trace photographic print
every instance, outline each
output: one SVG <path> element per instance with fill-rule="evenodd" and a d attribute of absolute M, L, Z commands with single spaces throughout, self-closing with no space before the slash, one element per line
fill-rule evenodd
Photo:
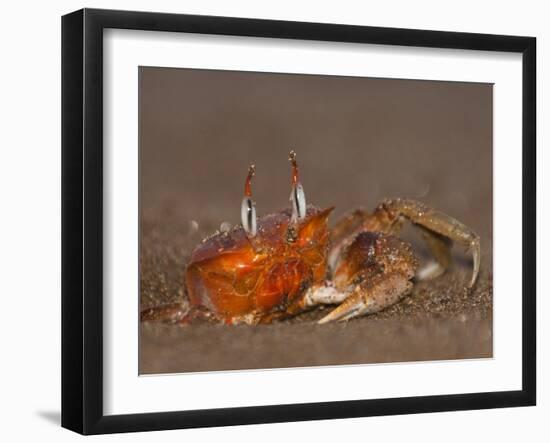
<path fill-rule="evenodd" d="M 536 404 L 536 39 L 532 37 L 130 11 L 83 9 L 62 17 L 62 426 L 83 434 L 96 434 L 527 406 Z"/>
<path fill-rule="evenodd" d="M 154 374 L 486 358 L 492 357 L 492 184 L 493 84 L 477 83 L 150 67 L 139 67 L 140 291 L 139 374 Z"/>

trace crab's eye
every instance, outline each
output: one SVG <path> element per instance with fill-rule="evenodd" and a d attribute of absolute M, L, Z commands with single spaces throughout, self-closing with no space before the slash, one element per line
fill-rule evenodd
<path fill-rule="evenodd" d="M 306 215 L 306 202 L 304 190 L 302 185 L 299 180 L 298 168 L 296 160 L 296 155 L 294 151 L 290 151 L 289 159 L 292 165 L 292 189 L 290 199 L 292 206 L 292 210 L 291 221 L 294 223 L 304 219 Z"/>
<path fill-rule="evenodd" d="M 257 228 L 256 213 L 255 204 L 250 197 L 244 197 L 242 201 L 241 210 L 241 217 L 242 225 L 245 231 L 249 237 L 254 237 L 257 232 Z"/>
<path fill-rule="evenodd" d="M 249 237 L 254 237 L 257 232 L 257 219 L 256 214 L 255 203 L 252 199 L 251 190 L 251 184 L 252 178 L 255 173 L 255 168 L 252 164 L 249 169 L 247 177 L 245 183 L 244 191 L 244 195 L 241 206 L 241 220 L 243 228 Z"/>
<path fill-rule="evenodd" d="M 292 221 L 296 222 L 296 221 L 305 219 L 306 213 L 306 204 L 305 195 L 302 184 L 298 183 L 292 187 L 291 197 L 290 197 L 292 204 Z"/>

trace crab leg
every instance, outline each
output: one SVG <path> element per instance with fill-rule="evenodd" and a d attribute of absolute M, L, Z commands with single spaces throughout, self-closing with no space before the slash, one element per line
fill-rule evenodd
<path fill-rule="evenodd" d="M 387 199 L 378 206 L 372 214 L 360 209 L 347 215 L 335 225 L 332 231 L 331 237 L 332 247 L 329 253 L 328 263 L 332 271 L 336 268 L 341 257 L 341 253 L 353 240 L 356 235 L 363 231 L 374 231 L 397 235 L 401 228 L 403 219 L 407 219 L 415 226 L 421 230 L 425 241 L 436 262 L 418 271 L 417 278 L 421 280 L 434 278 L 444 273 L 451 265 L 451 249 L 453 242 L 462 244 L 472 252 L 473 258 L 473 270 L 469 287 L 474 285 L 479 273 L 480 263 L 480 243 L 479 236 L 471 229 L 457 220 L 418 201 L 406 199 Z"/>
<path fill-rule="evenodd" d="M 146 309 L 140 312 L 140 321 L 143 322 L 154 321 L 168 323 L 179 323 L 189 312 L 189 307 L 181 303 L 173 303 L 158 306 Z"/>
<path fill-rule="evenodd" d="M 390 199 L 383 202 L 375 211 L 374 216 L 383 218 L 387 217 L 390 221 L 399 219 L 401 216 L 406 218 L 416 225 L 425 228 L 428 232 L 428 244 L 440 266 L 444 268 L 448 265 L 450 258 L 446 249 L 450 246 L 445 246 L 442 241 L 441 237 L 449 239 L 463 245 L 471 251 L 473 256 L 473 271 L 469 285 L 470 289 L 475 283 L 479 273 L 481 252 L 479 236 L 471 229 L 459 221 L 439 211 L 433 209 L 415 200 L 403 199 Z"/>
<path fill-rule="evenodd" d="M 183 326 L 189 325 L 198 319 L 211 320 L 210 312 L 195 306 L 191 306 L 187 303 L 172 303 L 146 309 L 140 312 L 140 322 L 157 322 L 169 324 L 177 324 Z"/>
<path fill-rule="evenodd" d="M 416 225 L 422 232 L 422 236 L 433 256 L 435 261 L 426 265 L 417 272 L 416 277 L 419 280 L 429 280 L 438 277 L 443 274 L 446 270 L 450 268 L 452 264 L 451 255 L 452 240 L 423 227 L 420 225 Z"/>

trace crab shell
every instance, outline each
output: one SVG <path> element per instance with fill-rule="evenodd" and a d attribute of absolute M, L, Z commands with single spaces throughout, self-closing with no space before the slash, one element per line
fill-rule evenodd
<path fill-rule="evenodd" d="M 327 219 L 333 208 L 322 210 L 308 205 L 305 219 L 299 221 L 296 226 L 290 224 L 291 210 L 285 210 L 265 216 L 258 220 L 258 228 L 256 237 L 249 238 L 243 228 L 239 226 L 228 232 L 219 233 L 203 241 L 193 252 L 185 276 L 188 294 L 191 305 L 207 309 L 213 316 L 228 323 L 237 323 L 251 316 L 258 321 L 275 313 L 284 314 L 291 305 L 313 284 L 322 282 L 326 277 L 329 234 Z"/>

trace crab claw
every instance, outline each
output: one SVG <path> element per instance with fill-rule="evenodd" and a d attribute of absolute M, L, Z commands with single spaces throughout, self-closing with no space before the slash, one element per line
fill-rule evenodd
<path fill-rule="evenodd" d="M 340 305 L 318 321 L 318 324 L 324 324 L 333 321 L 344 321 L 359 315 L 365 313 L 367 305 L 364 300 L 355 296 L 352 296 L 347 299 Z"/>
<path fill-rule="evenodd" d="M 336 308 L 327 315 L 318 321 L 318 325 L 333 321 L 345 321 L 360 316 L 377 312 L 396 303 L 409 293 L 412 287 L 412 283 L 409 279 L 409 276 L 400 272 L 391 272 L 393 273 L 379 275 L 367 282 L 363 282 L 357 285 L 351 294 Z"/>

